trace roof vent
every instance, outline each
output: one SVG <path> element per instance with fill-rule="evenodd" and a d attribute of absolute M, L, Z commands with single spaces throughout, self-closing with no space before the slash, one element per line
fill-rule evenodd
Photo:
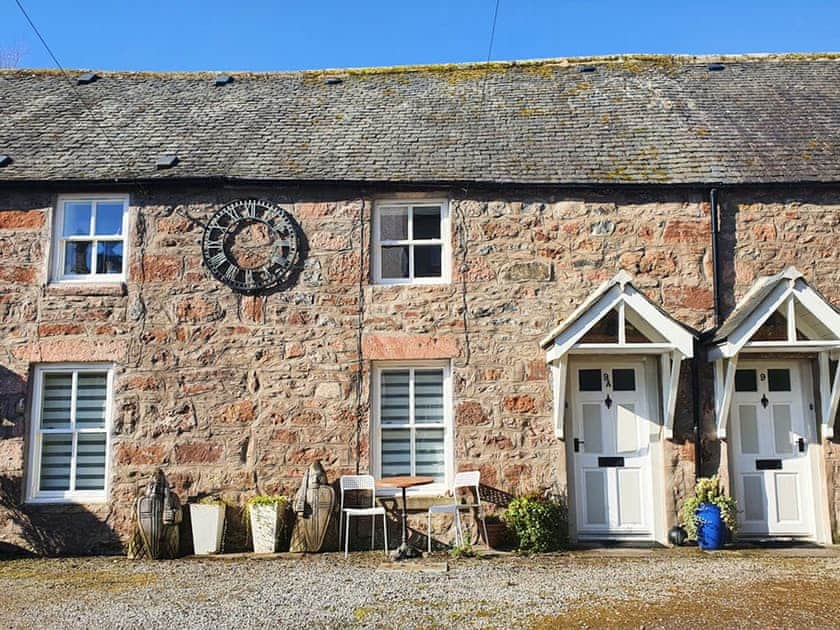
<path fill-rule="evenodd" d="M 234 78 L 229 75 L 220 75 L 215 78 L 215 86 L 223 86 L 233 82 Z"/>
<path fill-rule="evenodd" d="M 156 162 L 156 167 L 158 170 L 167 169 L 172 167 L 176 165 L 179 161 L 178 156 L 174 154 L 166 154 L 159 156 Z"/>
<path fill-rule="evenodd" d="M 9 156 L 4 154 L 0 154 L 0 167 L 4 167 L 7 166 L 12 163 L 12 158 Z"/>
<path fill-rule="evenodd" d="M 100 77 L 94 73 L 85 73 L 77 77 L 77 85 L 84 85 L 89 84 L 97 80 Z"/>
<path fill-rule="evenodd" d="M 707 70 L 710 71 L 723 71 L 725 67 L 722 63 L 712 63 L 707 65 Z"/>
<path fill-rule="evenodd" d="M 337 85 L 343 83 L 343 79 L 339 77 L 330 77 L 325 80 L 325 84 L 328 85 Z"/>
<path fill-rule="evenodd" d="M 579 68 L 579 72 L 584 73 L 590 73 L 595 71 L 596 70 L 595 66 L 590 65 L 586 65 Z"/>

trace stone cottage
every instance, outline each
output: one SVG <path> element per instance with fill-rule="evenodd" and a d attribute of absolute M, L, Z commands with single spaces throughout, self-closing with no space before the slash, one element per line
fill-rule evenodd
<path fill-rule="evenodd" d="M 239 503 L 255 493 L 293 492 L 307 464 L 321 459 L 333 480 L 345 473 L 422 474 L 436 479 L 408 495 L 422 532 L 426 507 L 440 498 L 457 470 L 479 470 L 489 501 L 545 490 L 567 496 L 573 538 L 664 542 L 697 475 L 720 474 L 739 503 L 742 535 L 828 541 L 840 536 L 840 432 L 835 432 L 840 384 L 840 57 L 792 55 L 720 58 L 634 57 L 262 74 L 0 71 L 0 542 L 48 553 L 102 552 L 127 540 L 134 496 L 161 467 L 183 500 L 213 492 Z"/>

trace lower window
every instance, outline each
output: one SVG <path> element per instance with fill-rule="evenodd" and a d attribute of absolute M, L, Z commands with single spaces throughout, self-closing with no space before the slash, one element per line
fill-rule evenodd
<path fill-rule="evenodd" d="M 112 379 L 110 366 L 52 366 L 36 368 L 33 400 L 28 499 L 32 501 L 75 502 L 100 502 L 106 500 L 106 489 L 109 454 L 109 406 Z"/>
<path fill-rule="evenodd" d="M 440 489 L 444 488 L 452 461 L 451 450 L 451 401 L 448 364 L 382 366 L 375 370 L 375 417 L 373 441 L 375 474 L 381 477 L 411 475 L 431 477 Z"/>

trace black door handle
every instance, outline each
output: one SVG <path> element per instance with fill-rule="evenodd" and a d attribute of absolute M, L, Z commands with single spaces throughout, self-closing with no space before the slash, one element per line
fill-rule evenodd
<path fill-rule="evenodd" d="M 800 453 L 806 452 L 805 451 L 805 442 L 804 438 L 800 437 L 797 441 L 798 449 Z"/>
<path fill-rule="evenodd" d="M 583 441 L 578 439 L 579 438 L 574 438 L 573 442 L 574 448 L 574 452 L 579 452 L 580 448 L 580 445 L 584 444 L 583 443 Z"/>

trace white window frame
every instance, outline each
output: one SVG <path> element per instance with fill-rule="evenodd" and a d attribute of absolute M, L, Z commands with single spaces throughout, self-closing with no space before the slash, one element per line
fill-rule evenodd
<path fill-rule="evenodd" d="M 444 481 L 406 489 L 407 495 L 427 495 L 440 496 L 449 489 L 454 478 L 454 443 L 451 361 L 381 361 L 373 364 L 372 407 L 371 433 L 369 442 L 371 446 L 370 457 L 372 474 L 377 479 L 381 479 L 381 376 L 383 372 L 399 370 L 431 369 L 443 369 L 444 445 Z M 386 488 L 377 488 L 377 495 L 387 496 L 400 494 L 402 490 Z M 428 424 L 414 425 L 413 418 L 405 428 L 441 428 L 439 424 Z M 413 391 L 414 383 L 413 376 L 410 380 L 410 387 Z M 413 406 L 410 406 L 410 414 L 414 414 Z"/>
<path fill-rule="evenodd" d="M 109 495 L 112 442 L 111 434 L 113 399 L 113 384 L 114 372 L 112 364 L 100 363 L 70 364 L 72 363 L 37 366 L 34 371 L 34 384 L 31 405 L 31 419 L 29 437 L 28 480 L 26 498 L 26 503 L 81 503 L 85 504 L 106 503 Z M 102 429 L 75 429 L 75 412 L 71 412 L 71 427 L 69 431 L 65 429 L 40 430 L 44 375 L 51 373 L 68 373 L 73 372 L 73 410 L 75 410 L 76 384 L 79 373 L 90 372 L 106 372 L 106 402 L 104 431 L 106 439 L 105 468 L 105 486 L 103 490 L 92 490 L 78 491 L 72 490 L 75 480 L 76 457 L 75 446 L 72 454 L 70 475 L 71 491 L 39 491 L 41 452 L 41 436 L 45 433 L 102 433 Z"/>
<path fill-rule="evenodd" d="M 129 255 L 129 228 L 130 200 L 128 194 L 90 194 L 86 195 L 59 195 L 56 205 L 51 242 L 52 252 L 52 267 L 50 276 L 52 283 L 117 283 L 126 281 Z M 78 202 L 95 204 L 104 202 L 121 203 L 123 207 L 122 229 L 120 236 L 96 236 L 94 232 L 95 212 L 91 212 L 91 229 L 87 236 L 82 235 L 67 237 L 62 236 L 66 203 L 80 203 Z M 88 241 L 93 243 L 91 274 L 64 274 L 65 243 L 69 241 Z M 120 273 L 96 273 L 96 249 L 98 241 L 122 242 L 123 248 L 122 269 Z"/>
<path fill-rule="evenodd" d="M 413 200 L 384 200 L 376 203 L 374 209 L 372 237 L 373 249 L 373 280 L 375 284 L 390 285 L 425 285 L 448 284 L 451 280 L 451 247 L 449 201 L 445 199 L 415 199 Z M 440 239 L 413 239 L 413 208 L 420 206 L 440 206 L 441 213 Z M 414 278 L 414 247 L 418 245 L 441 245 L 441 277 Z M 382 246 L 400 245 L 409 247 L 409 278 L 382 278 Z M 408 238 L 403 240 L 380 240 L 380 222 L 382 209 L 406 208 L 408 212 Z"/>

